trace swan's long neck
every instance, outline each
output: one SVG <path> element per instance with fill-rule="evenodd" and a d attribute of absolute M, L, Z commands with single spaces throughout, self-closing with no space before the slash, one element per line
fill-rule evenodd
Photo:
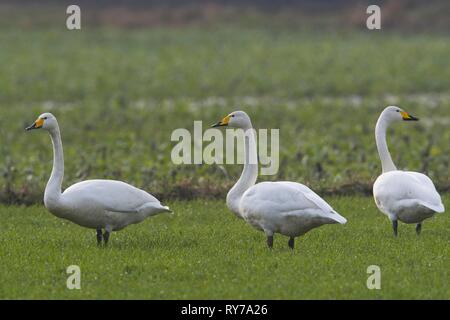
<path fill-rule="evenodd" d="M 245 158 L 243 171 L 240 177 L 236 183 L 227 194 L 227 205 L 230 210 L 238 216 L 242 218 L 239 208 L 240 201 L 245 191 L 256 183 L 258 171 L 257 148 L 253 128 L 251 127 L 243 129 L 245 133 L 244 138 Z"/>
<path fill-rule="evenodd" d="M 386 138 L 386 134 L 389 123 L 382 113 L 377 122 L 375 132 L 376 143 L 378 151 L 382 166 L 382 172 L 385 173 L 385 172 L 397 170 L 397 169 L 393 162 L 390 154 L 388 148 Z"/>
<path fill-rule="evenodd" d="M 64 173 L 64 160 L 62 143 L 61 138 L 60 131 L 58 127 L 54 128 L 50 132 L 53 148 L 54 157 L 53 160 L 53 167 L 51 175 L 46 187 L 45 192 L 44 198 L 44 202 L 46 206 L 54 206 L 58 204 L 59 199 L 61 195 L 61 190 Z"/>

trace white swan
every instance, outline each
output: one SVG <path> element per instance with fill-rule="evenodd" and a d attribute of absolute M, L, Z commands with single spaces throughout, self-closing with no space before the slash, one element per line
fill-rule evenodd
<path fill-rule="evenodd" d="M 323 224 L 346 223 L 346 219 L 340 215 L 320 197 L 309 188 L 299 183 L 283 181 L 275 182 L 264 182 L 256 184 L 258 173 L 257 151 L 253 129 L 249 116 L 244 111 L 234 111 L 212 127 L 226 126 L 243 129 L 245 133 L 245 158 L 243 171 L 240 178 L 227 195 L 226 203 L 229 209 L 235 214 L 257 229 L 265 232 L 269 248 L 273 248 L 273 233 L 279 233 L 290 237 L 288 244 L 290 248 L 294 248 L 295 237 L 301 236 L 310 230 Z"/>
<path fill-rule="evenodd" d="M 54 157 L 52 173 L 45 190 L 44 203 L 47 209 L 57 217 L 69 220 L 79 225 L 97 230 L 97 241 L 99 245 L 103 242 L 107 245 L 110 233 L 122 229 L 128 225 L 138 223 L 150 216 L 165 212 L 171 212 L 169 208 L 162 205 L 155 197 L 144 191 L 120 181 L 108 180 L 89 180 L 74 184 L 61 193 L 61 188 L 64 172 L 64 163 L 62 143 L 59 126 L 56 118 L 50 113 L 44 113 L 30 126 L 26 130 L 38 129 L 42 128 L 48 131 L 52 139 Z M 103 234 L 102 229 L 106 230 Z"/>
<path fill-rule="evenodd" d="M 386 132 L 389 125 L 394 122 L 405 121 L 417 121 L 418 119 L 410 115 L 399 107 L 393 106 L 388 106 L 381 114 L 377 122 L 375 132 L 376 143 L 382 166 L 382 174 L 378 177 L 373 186 L 373 193 L 376 204 L 380 211 L 387 215 L 392 222 L 394 233 L 397 237 L 398 220 L 407 223 L 417 223 L 416 230 L 417 234 L 420 234 L 422 221 L 432 216 L 436 213 L 441 213 L 445 211 L 440 196 L 437 192 L 433 183 L 430 178 L 423 174 L 415 172 L 397 170 L 389 153 L 386 140 Z"/>

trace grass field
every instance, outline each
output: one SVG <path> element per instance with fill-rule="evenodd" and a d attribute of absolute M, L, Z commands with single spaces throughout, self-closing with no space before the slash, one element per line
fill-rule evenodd
<path fill-rule="evenodd" d="M 443 214 L 425 222 L 422 235 L 417 238 L 413 225 L 400 224 L 398 238 L 394 239 L 388 219 L 377 211 L 371 198 L 359 197 L 330 197 L 328 201 L 350 221 L 345 225 L 329 225 L 313 230 L 297 240 L 295 252 L 288 250 L 286 237 L 277 234 L 273 251 L 266 248 L 264 234 L 255 230 L 229 212 L 222 201 L 185 201 L 169 203 L 176 213 L 172 216 L 158 216 L 113 234 L 108 248 L 96 247 L 95 232 L 55 218 L 40 206 L 30 207 L 2 207 L 0 211 L 1 283 L 0 298 L 34 298 L 157 299 L 362 299 L 450 298 L 450 272 L 448 268 L 450 261 L 449 215 Z M 81 269 L 81 290 L 66 289 L 66 268 L 70 265 L 79 265 Z M 368 265 L 378 265 L 381 269 L 381 290 L 368 290 L 366 286 L 368 276 L 366 272 Z M 450 208 L 450 197 L 446 196 L 444 203 Z"/>
<path fill-rule="evenodd" d="M 66 160 L 65 187 L 83 179 L 98 177 L 120 179 L 151 191 L 162 198 L 222 197 L 240 172 L 239 166 L 219 167 L 206 165 L 173 165 L 169 154 L 176 143 L 170 141 L 171 132 L 178 127 L 193 130 L 193 120 L 203 120 L 204 128 L 236 108 L 246 110 L 252 118 L 255 128 L 280 128 L 280 170 L 276 176 L 261 178 L 299 180 L 323 193 L 370 192 L 370 185 L 381 170 L 374 143 L 373 128 L 382 107 L 395 102 L 423 120 L 419 123 L 398 125 L 389 137 L 394 159 L 398 167 L 427 172 L 441 190 L 449 190 L 450 120 L 450 43 L 446 36 L 423 35 L 409 36 L 360 33 L 319 35 L 286 30 L 215 28 L 207 30 L 188 28 L 120 31 L 112 29 L 96 29 L 78 33 L 59 30 L 1 30 L 0 41 L 9 45 L 0 51 L 0 60 L 9 62 L 0 65 L 0 167 L 1 203 L 34 203 L 40 202 L 51 165 L 51 145 L 47 136 L 23 131 L 40 113 L 51 110 L 58 118 L 61 124 Z M 225 170 L 230 178 L 223 179 Z"/>
<path fill-rule="evenodd" d="M 80 32 L 49 28 L 23 30 L 5 27 L 0 30 L 0 182 L 0 298 L 60 298 L 245 299 L 358 298 L 378 299 L 435 298 L 450 299 L 449 217 L 446 213 L 426 222 L 421 236 L 417 238 L 412 225 L 400 225 L 398 239 L 394 239 L 388 219 L 378 212 L 370 196 L 372 182 L 381 172 L 373 134 L 376 118 L 387 104 L 397 104 L 422 120 L 417 123 L 403 123 L 393 128 L 388 137 L 392 155 L 399 168 L 425 172 L 433 179 L 444 198 L 446 207 L 450 209 L 450 130 L 450 41 L 447 35 L 352 32 L 319 34 L 286 29 L 217 27 L 205 29 L 191 27 L 118 30 L 106 28 L 85 28 Z M 259 179 L 299 181 L 326 195 L 332 206 L 349 220 L 348 224 L 322 227 L 297 240 L 295 253 L 289 251 L 286 237 L 276 236 L 274 251 L 267 250 L 264 236 L 233 216 L 224 206 L 225 193 L 238 177 L 241 165 L 174 165 L 170 160 L 172 130 L 179 128 L 193 129 L 194 120 L 203 120 L 204 128 L 235 109 L 247 110 L 256 128 L 280 128 L 280 169 L 277 175 Z M 158 216 L 112 235 L 110 246 L 104 249 L 96 247 L 95 232 L 55 218 L 42 205 L 43 191 L 51 170 L 52 152 L 49 137 L 42 132 L 25 133 L 24 128 L 45 111 L 54 112 L 60 123 L 65 154 L 65 187 L 84 179 L 103 178 L 123 180 L 155 194 L 176 212 L 173 216 Z M 79 264 L 82 274 L 82 290 L 66 290 L 66 267 Z M 382 290 L 367 290 L 368 265 L 380 265 L 382 274 Z"/>

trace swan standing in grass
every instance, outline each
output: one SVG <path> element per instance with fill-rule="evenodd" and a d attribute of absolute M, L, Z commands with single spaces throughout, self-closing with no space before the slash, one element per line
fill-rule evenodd
<path fill-rule="evenodd" d="M 171 212 L 169 208 L 163 205 L 154 197 L 148 193 L 123 182 L 111 180 L 87 180 L 73 185 L 61 193 L 61 189 L 64 172 L 64 163 L 62 143 L 57 119 L 51 113 L 44 113 L 30 126 L 25 130 L 40 129 L 48 130 L 52 140 L 54 157 L 52 173 L 45 190 L 44 201 L 45 207 L 55 216 L 69 220 L 79 225 L 97 230 L 97 241 L 99 245 L 103 242 L 106 246 L 111 232 L 120 230 L 130 224 L 138 223 L 150 216 L 165 212 Z M 101 229 L 105 230 L 103 234 Z"/>
<path fill-rule="evenodd" d="M 375 132 L 376 143 L 382 166 L 382 173 L 375 182 L 373 188 L 373 193 L 376 204 L 380 211 L 387 215 L 392 222 L 395 237 L 398 233 L 398 220 L 407 223 L 416 223 L 416 233 L 420 234 L 423 220 L 431 217 L 436 213 L 441 213 L 445 211 L 440 196 L 436 190 L 434 185 L 430 178 L 421 173 L 397 170 L 389 153 L 386 140 L 386 132 L 389 125 L 394 122 L 405 121 L 417 121 L 418 119 L 410 115 L 399 107 L 393 106 L 388 106 L 381 114 L 377 122 Z"/>
<path fill-rule="evenodd" d="M 346 219 L 340 215 L 320 197 L 309 188 L 299 183 L 283 181 L 277 182 L 264 182 L 256 184 L 258 173 L 257 149 L 251 121 L 248 115 L 242 111 L 234 111 L 212 127 L 226 126 L 243 129 L 245 133 L 245 158 L 243 171 L 240 178 L 227 195 L 226 203 L 230 210 L 258 230 L 264 231 L 267 237 L 267 244 L 269 248 L 273 248 L 273 233 L 279 233 L 290 237 L 288 244 L 290 248 L 294 248 L 295 237 L 301 236 L 310 230 L 325 224 L 346 223 Z"/>

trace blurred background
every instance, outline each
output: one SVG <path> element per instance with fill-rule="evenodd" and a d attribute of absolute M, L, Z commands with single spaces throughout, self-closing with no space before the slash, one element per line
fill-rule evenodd
<path fill-rule="evenodd" d="M 450 27 L 448 16 L 450 4 L 444 0 L 421 1 L 417 0 L 387 0 L 383 1 L 357 0 L 185 0 L 100 0 L 94 1 L 84 0 L 72 1 L 43 0 L 39 1 L 23 0 L 19 1 L 1 1 L 2 23 L 5 27 L 21 27 L 52 26 L 58 28 L 65 20 L 61 13 L 69 4 L 76 4 L 85 9 L 83 13 L 83 23 L 85 27 L 152 28 L 153 27 L 184 27 L 193 26 L 204 27 L 225 24 L 243 26 L 262 26 L 294 28 L 305 28 L 311 30 L 360 30 L 364 28 L 367 16 L 365 12 L 367 7 L 372 4 L 381 5 L 383 13 L 383 29 L 388 30 L 399 30 L 413 32 L 447 32 Z"/>
<path fill-rule="evenodd" d="M 148 190 L 162 199 L 172 198 L 223 197 L 240 173 L 239 165 L 173 165 L 169 155 L 175 143 L 170 141 L 171 132 L 177 128 L 193 129 L 193 120 L 203 120 L 206 127 L 235 109 L 242 109 L 249 113 L 256 128 L 280 128 L 280 169 L 277 175 L 260 178 L 272 180 L 286 179 L 302 182 L 325 194 L 370 194 L 372 183 L 381 171 L 373 131 L 378 115 L 387 104 L 396 104 L 422 119 L 419 123 L 408 123 L 394 127 L 388 137 L 392 155 L 399 168 L 423 171 L 430 175 L 442 192 L 450 190 L 449 166 L 450 144 L 450 18 L 450 2 L 406 0 L 376 1 L 327 0 L 281 1 L 82 1 L 75 2 L 81 7 L 81 30 L 69 31 L 66 27 L 68 1 L 0 1 L 0 203 L 29 204 L 41 202 L 44 188 L 51 171 L 52 151 L 49 138 L 41 132 L 25 133 L 23 129 L 42 112 L 51 111 L 59 119 L 65 151 L 66 172 L 64 187 L 87 178 L 120 179 Z M 381 30 L 368 30 L 366 7 L 377 3 L 381 8 Z"/>

